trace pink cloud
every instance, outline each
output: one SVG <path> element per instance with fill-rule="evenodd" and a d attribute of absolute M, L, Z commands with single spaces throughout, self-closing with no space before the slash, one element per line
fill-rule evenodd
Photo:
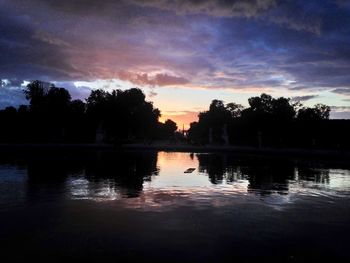
<path fill-rule="evenodd" d="M 189 83 L 190 82 L 186 78 L 164 74 L 163 73 L 152 76 L 150 74 L 144 73 L 136 73 L 125 71 L 120 71 L 118 74 L 118 78 L 125 81 L 129 81 L 135 84 L 143 86 L 149 85 L 150 86 L 164 86 L 181 85 Z"/>

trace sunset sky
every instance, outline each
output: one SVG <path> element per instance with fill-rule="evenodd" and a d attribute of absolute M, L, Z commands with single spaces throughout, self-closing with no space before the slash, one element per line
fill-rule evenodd
<path fill-rule="evenodd" d="M 220 99 L 226 102 L 236 102 L 247 106 L 247 98 L 265 93 L 275 96 L 283 96 L 302 101 L 308 107 L 320 102 L 332 106 L 331 118 L 350 118 L 350 1 L 346 0 L 192 0 L 119 0 L 0 0 L 0 77 L 3 81 L 0 90 L 0 108 L 27 103 L 21 90 L 29 81 L 37 79 L 50 82 L 69 90 L 74 98 L 85 99 L 89 94 L 91 89 L 102 88 L 107 90 L 139 87 L 162 113 L 162 119 L 171 118 L 181 127 L 197 119 L 198 112 L 207 109 L 212 99 Z"/>

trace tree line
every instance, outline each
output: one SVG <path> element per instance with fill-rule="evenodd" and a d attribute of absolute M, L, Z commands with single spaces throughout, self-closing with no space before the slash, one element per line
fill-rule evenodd
<path fill-rule="evenodd" d="M 274 98 L 267 94 L 261 94 L 261 96 L 252 97 L 248 99 L 249 107 L 245 108 L 242 105 L 234 103 L 225 103 L 220 100 L 213 100 L 210 105 L 208 110 L 200 113 L 198 116 L 198 121 L 190 124 L 190 128 L 188 132 L 188 138 L 191 143 L 199 145 L 212 144 L 241 145 L 259 147 L 304 148 L 339 149 L 350 148 L 349 134 L 350 134 L 350 120 L 330 120 L 330 107 L 323 104 L 318 104 L 313 107 L 305 107 L 299 102 L 292 103 L 291 99 L 282 97 L 278 98 Z"/>
<path fill-rule="evenodd" d="M 104 142 L 118 144 L 130 142 L 142 142 L 150 143 L 154 140 L 164 139 L 171 140 L 183 139 L 182 133 L 177 132 L 177 124 L 171 120 L 167 120 L 163 123 L 159 122 L 160 110 L 154 107 L 151 102 L 146 101 L 144 93 L 140 89 L 136 88 L 125 90 L 113 90 L 109 92 L 101 89 L 93 90 L 85 101 L 72 99 L 68 90 L 36 80 L 28 84 L 24 91 L 29 104 L 18 107 L 8 107 L 0 111 L 1 128 L 0 133 L 0 142 L 70 142 L 79 143 Z M 241 105 L 236 103 L 226 103 L 216 99 L 212 101 L 207 111 L 199 113 L 198 121 L 191 123 L 190 128 L 187 133 L 187 139 L 190 144 L 201 145 L 211 144 L 224 145 L 237 145 L 259 147 L 342 149 L 350 149 L 350 120 L 330 120 L 330 107 L 323 104 L 318 104 L 313 107 L 305 107 L 299 102 L 293 103 L 291 99 L 282 97 L 274 98 L 266 93 L 259 96 L 248 98 L 249 107 L 245 108 Z"/>
<path fill-rule="evenodd" d="M 66 89 L 54 86 L 54 85 L 36 80 L 28 84 L 24 92 L 30 105 L 22 105 L 17 109 L 13 107 L 8 107 L 0 111 L 0 118 L 2 126 L 0 133 L 0 141 L 6 142 L 96 142 L 122 143 L 129 141 L 150 141 L 156 139 L 173 139 L 176 134 L 177 126 L 172 120 L 168 120 L 164 123 L 159 122 L 160 110 L 154 107 L 152 103 L 145 100 L 145 96 L 141 90 L 137 88 L 126 90 L 115 90 L 108 92 L 100 89 L 91 91 L 90 95 L 85 101 L 79 100 L 72 100 L 70 93 Z"/>

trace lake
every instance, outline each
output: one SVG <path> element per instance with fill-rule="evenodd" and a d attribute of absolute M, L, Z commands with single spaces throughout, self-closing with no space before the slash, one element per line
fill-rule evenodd
<path fill-rule="evenodd" d="M 350 163 L 325 160 L 302 160 L 273 157 L 242 156 L 224 153 L 139 152 L 64 152 L 38 152 L 0 153 L 0 249 L 2 262 L 21 261 L 32 259 L 38 262 L 46 262 L 68 260 L 109 262 L 126 261 L 171 262 L 248 262 L 255 261 L 286 262 L 296 262 L 325 260 L 346 262 L 350 260 Z"/>

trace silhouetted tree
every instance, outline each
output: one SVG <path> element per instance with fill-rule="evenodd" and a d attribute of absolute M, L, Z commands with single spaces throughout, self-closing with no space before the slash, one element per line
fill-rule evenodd
<path fill-rule="evenodd" d="M 252 97 L 248 99 L 248 102 L 250 106 L 249 110 L 253 111 L 254 112 L 263 114 L 267 114 L 272 112 L 273 99 L 270 95 L 264 94 L 263 94 L 259 97 Z"/>
<path fill-rule="evenodd" d="M 296 114 L 296 111 L 294 105 L 290 103 L 290 99 L 281 97 L 277 99 L 272 98 L 272 96 L 263 93 L 260 97 L 252 97 L 248 99 L 248 104 L 249 102 L 250 107 L 242 111 L 242 117 L 247 118 L 261 119 L 262 117 L 265 121 L 266 119 L 285 120 L 290 120 L 294 118 Z"/>
<path fill-rule="evenodd" d="M 123 91 L 119 90 L 115 90 L 110 93 L 102 90 L 96 90 L 91 92 L 86 104 L 88 117 L 95 126 L 95 128 L 102 125 L 106 132 L 109 140 L 130 139 L 152 137 L 152 132 L 150 131 L 157 129 L 158 119 L 160 116 L 160 111 L 153 107 L 152 103 L 145 101 L 145 96 L 140 89 L 133 88 L 133 89 Z"/>
<path fill-rule="evenodd" d="M 74 116 L 79 116 L 79 117 L 84 115 L 86 106 L 84 102 L 80 100 L 73 100 L 70 104 L 70 113 Z"/>
<path fill-rule="evenodd" d="M 62 88 L 54 87 L 56 86 L 51 86 L 46 96 L 47 100 L 47 103 L 51 111 L 62 110 L 62 109 L 66 110 L 70 106 L 71 98 L 70 94 L 69 93 L 66 89 Z"/>
<path fill-rule="evenodd" d="M 36 80 L 27 85 L 26 89 L 24 91 L 25 94 L 27 99 L 29 100 L 30 104 L 31 111 L 35 111 L 37 110 L 39 111 L 45 101 L 44 96 L 45 98 L 46 93 L 44 89 L 46 83 Z"/>
<path fill-rule="evenodd" d="M 168 119 L 163 123 L 159 123 L 158 131 L 158 135 L 157 137 L 161 139 L 174 139 L 175 137 L 175 132 L 176 132 L 178 128 L 176 123 L 173 121 L 169 119 Z"/>
<path fill-rule="evenodd" d="M 317 104 L 312 108 L 307 108 L 305 107 L 301 108 L 298 112 L 297 118 L 301 120 L 324 120 L 329 119 L 330 111 L 330 107 L 326 105 L 322 104 Z"/>
<path fill-rule="evenodd" d="M 29 107 L 26 105 L 20 105 L 18 109 L 18 113 L 22 115 L 28 114 L 29 112 Z"/>
<path fill-rule="evenodd" d="M 192 128 L 196 127 L 197 132 L 190 128 L 189 132 L 189 136 L 193 138 L 192 134 L 197 133 L 200 137 L 200 142 L 204 143 L 208 142 L 211 138 L 212 142 L 221 143 L 222 141 L 221 134 L 222 136 L 222 130 L 230 121 L 232 117 L 232 114 L 235 114 L 235 110 L 238 110 L 230 107 L 228 109 L 225 105 L 223 101 L 219 100 L 213 100 L 210 105 L 208 111 L 203 112 L 199 113 L 199 120 L 197 125 L 193 124 Z"/>
<path fill-rule="evenodd" d="M 9 106 L 11 107 L 6 107 L 5 109 L 0 111 L 0 115 L 1 125 L 0 133 L 3 141 L 14 141 L 16 137 L 17 125 L 17 115 L 18 113 L 15 107 Z"/>
<path fill-rule="evenodd" d="M 282 97 L 278 98 L 274 98 L 266 93 L 259 96 L 248 98 L 249 107 L 244 109 L 242 106 L 234 103 L 229 103 L 225 106 L 223 102 L 219 100 L 213 100 L 209 107 L 209 111 L 201 112 L 198 117 L 198 122 L 191 123 L 188 133 L 188 138 L 191 143 L 195 143 L 204 144 L 209 142 L 209 137 L 214 142 L 220 142 L 225 132 L 226 126 L 230 144 L 247 145 L 262 147 L 266 146 L 281 147 L 301 147 L 324 148 L 349 148 L 350 144 L 350 138 L 344 134 L 350 131 L 350 121 L 344 120 L 333 120 L 329 121 L 330 107 L 322 104 L 318 104 L 311 108 L 304 107 L 300 102 L 292 103 L 290 99 Z"/>
<path fill-rule="evenodd" d="M 226 110 L 227 110 L 231 113 L 231 117 L 233 118 L 237 118 L 241 117 L 242 111 L 243 109 L 244 111 L 244 107 L 240 104 L 232 103 L 228 103 L 226 106 Z"/>
<path fill-rule="evenodd" d="M 151 141 L 155 139 L 180 139 L 184 136 L 176 132 L 178 126 L 172 120 L 168 120 L 164 123 L 159 123 L 160 111 L 150 102 L 146 101 L 145 95 L 140 89 L 116 90 L 109 92 L 102 90 L 92 90 L 85 103 L 80 100 L 72 101 L 69 93 L 65 88 L 56 87 L 52 84 L 36 80 L 28 84 L 24 92 L 29 101 L 29 105 L 22 105 L 17 109 L 13 107 L 9 107 L 0 111 L 0 119 L 2 126 L 0 130 L 0 142 L 92 142 L 101 137 L 101 132 L 106 142 L 145 141 Z M 284 147 L 302 147 L 346 149 L 350 149 L 350 140 L 348 135 L 350 131 L 350 121 L 344 120 L 329 120 L 330 112 L 330 107 L 322 104 L 318 104 L 311 108 L 303 107 L 301 103 L 292 104 L 289 98 L 274 98 L 266 93 L 259 96 L 248 98 L 249 107 L 245 108 L 241 105 L 232 102 L 225 105 L 223 101 L 215 99 L 211 103 L 207 111 L 199 113 L 197 122 L 191 123 L 188 133 L 189 142 L 200 144 L 213 143 L 229 143 L 242 145 Z M 7 85 L 3 80 L 1 85 Z"/>
<path fill-rule="evenodd" d="M 165 129 L 167 133 L 171 136 L 174 134 L 177 129 L 178 128 L 176 123 L 173 121 L 169 119 L 167 119 L 164 124 Z"/>

